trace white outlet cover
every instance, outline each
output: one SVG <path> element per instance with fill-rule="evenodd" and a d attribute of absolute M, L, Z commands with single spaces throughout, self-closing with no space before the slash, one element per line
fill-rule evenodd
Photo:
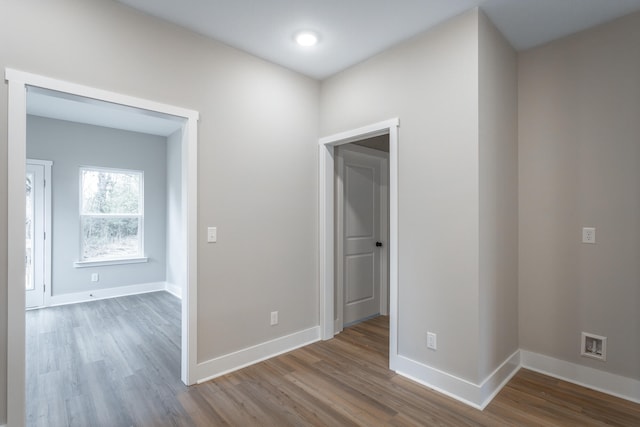
<path fill-rule="evenodd" d="M 591 244 L 595 244 L 596 242 L 596 234 L 595 236 L 596 229 L 593 227 L 584 227 L 582 230 L 582 242 L 584 243 Z"/>
<path fill-rule="evenodd" d="M 437 350 L 437 337 L 435 333 L 428 332 L 427 335 L 427 347 L 433 350 Z"/>

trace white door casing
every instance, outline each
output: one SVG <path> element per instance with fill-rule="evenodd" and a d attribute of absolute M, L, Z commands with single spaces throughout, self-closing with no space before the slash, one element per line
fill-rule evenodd
<path fill-rule="evenodd" d="M 388 156 L 383 152 L 352 144 L 347 144 L 336 149 L 336 276 L 337 308 L 336 333 L 349 324 L 380 314 L 387 314 L 387 261 L 387 189 L 386 176 Z"/>
<path fill-rule="evenodd" d="M 388 120 L 320 138 L 319 143 L 319 231 L 320 315 L 321 338 L 325 340 L 331 339 L 335 335 L 334 290 L 334 242 L 335 238 L 334 215 L 334 177 L 335 173 L 334 152 L 336 147 L 353 142 L 380 135 L 389 135 L 389 183 L 388 187 L 389 201 L 389 235 L 387 248 L 389 253 L 389 366 L 391 370 L 396 370 L 399 362 L 398 349 L 398 152 L 399 140 L 398 136 L 399 118 L 393 118 Z"/>
<path fill-rule="evenodd" d="M 46 305 L 45 294 L 50 291 L 51 227 L 51 190 L 50 185 L 51 167 L 52 161 L 27 160 L 26 168 L 27 198 L 26 232 L 25 271 L 26 286 L 25 295 L 25 308 L 31 308 L 40 307 Z"/>
<path fill-rule="evenodd" d="M 8 322 L 12 325 L 7 336 L 7 386 L 12 392 L 7 395 L 7 426 L 23 426 L 26 420 L 25 413 L 26 386 L 25 381 L 25 318 L 24 314 L 25 300 L 25 266 L 24 262 L 25 248 L 24 230 L 25 212 L 26 107 L 27 87 L 31 86 L 149 111 L 153 113 L 165 114 L 185 119 L 183 127 L 181 144 L 182 158 L 182 209 L 184 213 L 182 226 L 185 239 L 183 246 L 186 257 L 186 268 L 182 293 L 182 307 L 181 380 L 188 385 L 193 384 L 198 380 L 197 343 L 197 145 L 198 137 L 197 122 L 200 115 L 195 111 L 103 90 L 7 68 L 4 76 L 8 83 L 8 130 L 7 167 L 8 231 L 8 258 L 7 279 L 9 284 L 7 292 Z"/>

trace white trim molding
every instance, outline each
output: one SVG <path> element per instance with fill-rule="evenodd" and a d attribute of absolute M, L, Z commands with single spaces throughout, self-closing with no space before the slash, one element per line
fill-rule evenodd
<path fill-rule="evenodd" d="M 55 295 L 51 295 L 49 306 L 55 306 L 80 303 L 98 300 L 114 298 L 132 295 L 166 290 L 166 284 L 163 282 L 154 282 L 150 283 L 121 286 L 110 288 L 103 288 L 78 292 Z"/>
<path fill-rule="evenodd" d="M 196 111 L 68 82 L 12 69 L 5 68 L 5 79 L 8 83 L 8 109 L 7 188 L 8 254 L 7 258 L 8 302 L 7 320 L 10 325 L 7 335 L 7 388 L 12 391 L 7 398 L 7 425 L 20 426 L 25 424 L 25 400 L 26 396 L 25 373 L 25 318 L 24 313 L 25 301 L 24 286 L 17 286 L 24 282 L 24 220 L 25 216 L 24 189 L 26 146 L 27 87 L 36 87 L 136 108 L 164 115 L 170 115 L 183 119 L 181 148 L 182 154 L 182 209 L 184 213 L 183 230 L 186 236 L 183 249 L 186 254 L 186 264 L 182 304 L 182 342 L 181 379 L 186 385 L 194 384 L 196 380 L 197 356 L 197 163 L 197 145 L 198 141 L 197 122 L 200 114 Z"/>
<path fill-rule="evenodd" d="M 96 261 L 74 261 L 74 268 L 82 268 L 102 266 L 121 265 L 130 264 L 145 263 L 149 262 L 147 257 L 137 257 L 135 258 L 128 258 L 108 259 Z"/>
<path fill-rule="evenodd" d="M 198 364 L 198 374 L 199 378 L 196 382 L 199 384 L 243 368 L 313 343 L 320 340 L 320 327 L 317 326 L 278 338 L 206 361 Z"/>
<path fill-rule="evenodd" d="M 534 371 L 604 393 L 637 403 L 640 403 L 640 381 L 635 379 L 629 378 L 573 363 L 529 351 L 521 350 L 521 361 L 522 367 Z"/>
<path fill-rule="evenodd" d="M 320 328 L 322 339 L 327 340 L 333 337 L 335 328 L 334 301 L 334 147 L 337 146 L 385 134 L 389 134 L 389 266 L 389 293 L 390 339 L 389 362 L 390 369 L 395 370 L 397 357 L 398 299 L 398 136 L 399 118 L 391 119 L 348 131 L 321 138 L 319 142 L 319 232 Z"/>
<path fill-rule="evenodd" d="M 523 350 L 518 350 L 508 358 L 491 374 L 479 385 L 399 355 L 397 373 L 475 408 L 483 410 L 516 373 L 522 368 L 530 370 L 607 394 L 640 404 L 640 381 L 577 364 L 561 360 L 548 356 Z"/>
<path fill-rule="evenodd" d="M 520 352 L 516 351 L 510 356 L 495 370 L 479 384 L 474 383 L 407 358 L 403 356 L 398 356 L 398 365 L 396 373 L 464 403 L 479 410 L 483 410 L 508 382 L 520 370 Z"/>

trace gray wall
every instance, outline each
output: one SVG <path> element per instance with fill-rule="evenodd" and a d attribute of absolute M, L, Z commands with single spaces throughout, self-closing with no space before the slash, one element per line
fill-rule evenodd
<path fill-rule="evenodd" d="M 153 18 L 113 1 L 97 0 L 58 0 L 54 2 L 27 0 L 9 2 L 0 15 L 0 45 L 0 70 L 8 67 L 191 109 L 200 112 L 198 159 L 198 360 L 202 361 L 318 325 L 317 242 L 317 156 L 319 83 L 313 80 L 178 27 Z M 7 271 L 6 223 L 7 195 L 6 166 L 7 134 L 0 131 L 0 220 L 0 271 Z M 0 422 L 6 417 L 6 276 L 0 274 Z M 7 129 L 7 84 L 0 84 L 0 129 Z M 218 226 L 218 244 L 206 244 L 206 225 Z M 279 310 L 279 325 L 269 327 L 269 312 Z"/>
<path fill-rule="evenodd" d="M 482 350 L 479 354 L 479 378 L 486 378 L 493 370 L 518 349 L 518 207 L 517 58 L 517 54 L 482 12 L 479 17 L 479 210 L 480 237 L 479 304 L 479 340 Z"/>
<path fill-rule="evenodd" d="M 398 345 L 399 354 L 473 381 L 476 377 L 477 331 L 478 310 L 477 305 L 478 236 L 477 195 L 477 84 L 477 21 L 475 13 L 466 13 L 418 37 L 328 79 L 323 82 L 321 101 L 321 135 L 328 135 L 395 117 L 401 120 L 399 143 L 399 322 Z M 438 333 L 438 352 L 428 351 L 425 338 L 427 330 Z"/>
<path fill-rule="evenodd" d="M 166 151 L 166 181 L 167 189 L 166 212 L 166 283 L 182 288 L 185 284 L 187 256 L 185 249 L 186 237 L 184 233 L 182 205 L 182 160 L 181 150 L 182 133 L 181 129 L 167 138 Z"/>
<path fill-rule="evenodd" d="M 49 160 L 54 162 L 52 169 L 52 290 L 54 295 L 130 285 L 165 281 L 166 187 L 166 165 L 167 139 L 162 137 L 28 115 L 27 126 L 27 158 Z M 148 263 L 79 268 L 74 267 L 74 262 L 80 260 L 79 189 L 79 169 L 82 165 L 137 170 L 144 171 L 144 244 L 145 256 L 149 258 Z M 91 273 L 99 273 L 99 282 L 90 282 Z"/>
<path fill-rule="evenodd" d="M 504 240 L 503 234 L 515 231 L 517 208 L 515 188 L 511 185 L 507 194 L 500 193 L 505 180 L 516 176 L 515 126 L 498 124 L 495 117 L 516 105 L 514 53 L 490 27 L 490 22 L 474 10 L 457 17 L 418 37 L 324 81 L 321 94 L 321 135 L 327 135 L 395 117 L 400 117 L 399 158 L 399 355 L 474 382 L 480 381 L 517 348 L 517 279 L 515 267 L 503 264 L 499 257 L 517 247 L 515 233 Z M 480 343 L 480 328 L 498 322 L 508 322 L 505 336 L 481 336 L 491 341 Z M 428 330 L 438 333 L 438 352 L 427 350 L 425 337 Z M 493 99 L 490 91 L 502 77 L 509 85 L 501 97 Z M 488 222 L 493 203 L 500 203 L 495 213 L 508 221 L 504 226 Z M 481 300 L 480 291 L 493 295 Z M 480 256 L 480 246 L 491 253 Z M 515 257 L 510 253 L 508 258 L 515 264 Z M 507 290 L 505 298 L 496 293 Z M 501 61 L 491 66 L 493 58 Z M 510 111 L 506 116 L 516 119 Z"/>
<path fill-rule="evenodd" d="M 524 349 L 640 380 L 640 54 L 640 13 L 636 14 L 521 54 L 519 60 L 519 123 L 520 343 Z M 608 336 L 607 362 L 579 357 L 581 331 Z M 581 244 L 581 229 L 585 226 L 596 226 L 596 245 Z"/>

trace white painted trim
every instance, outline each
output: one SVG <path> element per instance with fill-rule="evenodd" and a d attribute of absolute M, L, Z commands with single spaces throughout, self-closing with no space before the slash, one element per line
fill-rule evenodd
<path fill-rule="evenodd" d="M 113 259 L 94 261 L 74 261 L 74 268 L 82 268 L 102 266 L 121 265 L 127 264 L 148 263 L 148 257 L 137 257 L 135 258 L 123 258 Z"/>
<path fill-rule="evenodd" d="M 203 362 L 198 365 L 199 378 L 197 382 L 199 384 L 229 373 L 274 357 L 313 343 L 320 340 L 320 327 L 316 326 L 311 328 L 256 345 Z"/>
<path fill-rule="evenodd" d="M 199 113 L 195 111 L 46 77 L 6 68 L 4 77 L 8 82 L 8 147 L 7 151 L 8 219 L 8 262 L 7 275 L 8 283 L 15 286 L 8 286 L 8 322 L 11 326 L 7 334 L 7 387 L 12 391 L 7 398 L 7 421 L 10 426 L 21 426 L 25 424 L 25 318 L 24 313 L 25 299 L 23 283 L 24 271 L 24 220 L 25 216 L 24 185 L 26 150 L 26 97 L 27 85 L 104 101 L 186 119 L 182 134 L 182 203 L 185 214 L 183 225 L 186 238 L 184 244 L 187 266 L 182 304 L 182 347 L 181 378 L 184 383 L 190 385 L 196 382 L 197 352 L 197 144 L 198 139 L 197 124 Z"/>
<path fill-rule="evenodd" d="M 390 327 L 390 369 L 394 369 L 397 362 L 398 350 L 398 336 L 399 332 L 398 319 L 399 314 L 398 297 L 399 288 L 398 277 L 399 255 L 398 232 L 399 224 L 398 215 L 399 209 L 398 186 L 399 165 L 398 160 L 398 131 L 399 121 L 395 118 L 395 125 L 389 128 L 389 179 L 388 183 L 389 205 L 389 216 L 388 220 L 389 230 L 389 242 L 388 246 L 389 254 L 389 305 Z"/>
<path fill-rule="evenodd" d="M 398 183 L 398 134 L 399 118 L 388 120 L 319 139 L 319 269 L 320 291 L 320 321 L 321 337 L 326 340 L 333 337 L 335 324 L 334 311 L 334 146 L 340 145 L 380 135 L 389 134 L 389 243 L 388 247 L 389 251 L 390 337 L 389 364 L 391 369 L 395 370 L 398 353 L 397 337 L 398 333 L 398 305 Z"/>
<path fill-rule="evenodd" d="M 189 386 L 196 383 L 197 356 L 197 319 L 197 279 L 198 209 L 198 181 L 197 166 L 198 126 L 197 119 L 189 118 L 186 125 L 183 129 L 181 145 L 181 172 L 182 176 L 181 183 L 182 187 L 181 192 L 182 213 L 184 238 L 182 242 L 186 255 L 186 276 L 183 280 L 182 307 L 182 330 L 181 337 L 182 359 L 181 380 Z"/>
<path fill-rule="evenodd" d="M 463 379 L 407 358 L 403 356 L 398 356 L 398 366 L 397 373 L 414 381 L 464 403 L 479 410 L 483 410 L 516 373 L 520 368 L 520 352 L 516 351 L 509 357 L 495 370 L 479 384 Z"/>
<path fill-rule="evenodd" d="M 334 151 L 333 146 L 326 146 L 321 144 L 318 146 L 319 152 L 319 267 L 319 288 L 320 292 L 319 301 L 321 339 L 326 340 L 333 338 L 335 325 L 334 306 L 334 248 L 333 244 L 334 240 L 333 234 L 334 230 L 334 215 L 333 211 L 334 189 L 333 182 L 328 180 L 327 177 L 333 177 L 334 171 Z"/>
<path fill-rule="evenodd" d="M 165 288 L 164 290 L 170 293 L 176 297 L 180 299 L 182 299 L 182 287 L 179 286 L 175 284 L 167 282 L 166 284 L 165 282 Z"/>
<path fill-rule="evenodd" d="M 389 129 L 399 126 L 399 119 L 396 118 L 391 119 L 369 125 L 320 138 L 319 143 L 321 145 L 326 145 L 333 146 L 346 144 L 351 142 L 358 141 L 389 133 Z"/>
<path fill-rule="evenodd" d="M 521 350 L 522 367 L 553 377 L 627 400 L 640 404 L 640 381 L 638 380 L 603 371 L 529 351 Z"/>
<path fill-rule="evenodd" d="M 10 391 L 7 395 L 7 424 L 16 427 L 25 425 L 26 420 L 25 407 L 26 401 L 25 370 L 25 324 L 24 257 L 25 251 L 24 222 L 26 213 L 24 180 L 26 168 L 26 92 L 24 83 L 16 80 L 10 80 L 8 90 L 8 128 L 7 173 L 8 228 L 7 232 L 8 252 L 7 281 L 8 285 L 7 294 L 7 315 L 9 327 L 7 331 L 7 387 Z"/>
<path fill-rule="evenodd" d="M 344 164 L 345 158 L 334 150 L 334 190 L 335 194 L 334 203 L 334 224 L 335 230 L 334 239 L 334 291 L 335 295 L 334 302 L 338 302 L 334 308 L 335 321 L 334 330 L 334 335 L 343 331 L 344 327 L 344 225 L 344 212 L 345 194 L 344 183 L 345 177 Z"/>
<path fill-rule="evenodd" d="M 50 299 L 50 306 L 56 306 L 80 303 L 88 302 L 97 300 L 115 298 L 125 296 L 166 290 L 166 286 L 165 282 L 153 282 L 151 283 L 137 284 L 108 288 L 104 288 L 57 295 L 52 295 Z"/>
<path fill-rule="evenodd" d="M 197 111 L 122 94 L 56 79 L 9 68 L 5 68 L 5 80 L 18 82 L 28 85 L 94 99 L 146 110 L 162 114 L 166 114 L 197 121 L 200 115 Z"/>

